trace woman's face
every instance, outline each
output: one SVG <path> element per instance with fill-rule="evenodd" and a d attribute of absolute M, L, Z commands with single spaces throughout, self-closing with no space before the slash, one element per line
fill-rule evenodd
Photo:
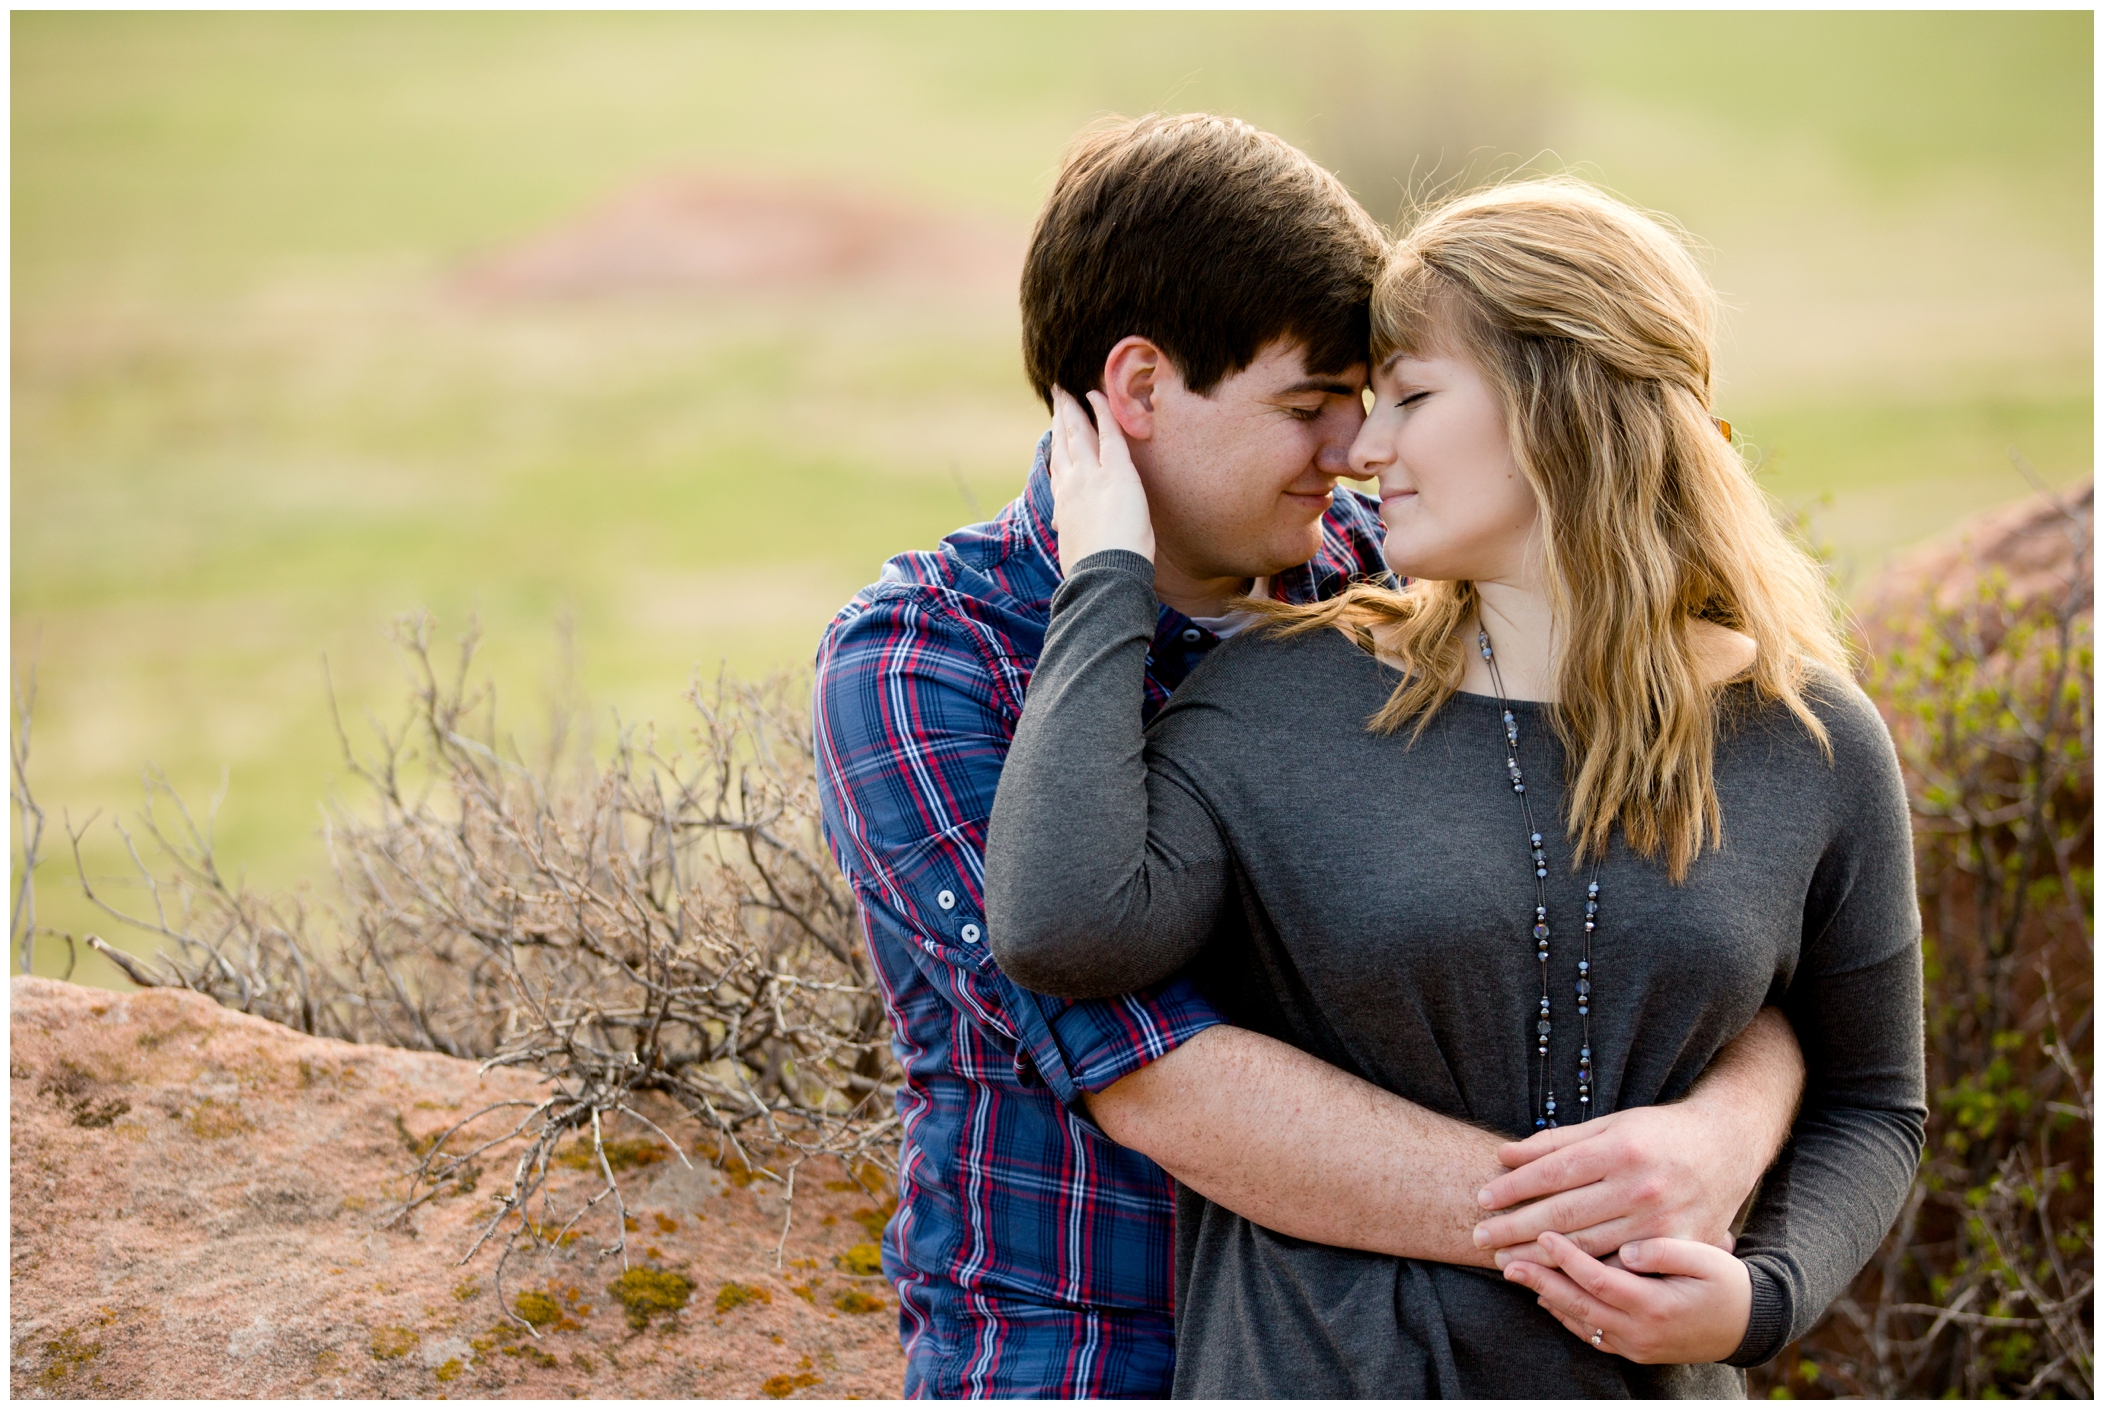
<path fill-rule="evenodd" d="M 1399 354 L 1373 371 L 1373 406 L 1349 453 L 1355 475 L 1378 478 L 1387 562 L 1398 573 L 1411 578 L 1520 583 L 1525 579 L 1538 522 L 1537 499 L 1512 456 L 1504 413 L 1494 390 L 1469 359 L 1442 352 L 1422 356 Z"/>

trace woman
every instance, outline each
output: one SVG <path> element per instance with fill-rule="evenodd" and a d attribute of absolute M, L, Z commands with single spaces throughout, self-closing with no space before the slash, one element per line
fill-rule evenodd
<path fill-rule="evenodd" d="M 1413 585 L 1400 593 L 1364 585 L 1318 608 L 1254 607 L 1273 620 L 1216 650 L 1142 735 L 1136 705 L 1156 611 L 1145 495 L 1108 402 L 1091 392 L 1100 439 L 1071 397 L 1056 408 L 1054 478 L 1066 579 L 999 789 L 987 850 L 988 939 L 1005 970 L 1026 985 L 1074 997 L 1125 993 L 1196 961 L 1237 1022 L 1273 1034 L 1430 1108 L 1518 1136 L 1678 1096 L 1766 1001 L 1784 1007 L 1811 1069 L 1791 1143 L 1756 1200 L 1735 1255 L 1683 1240 L 1649 1240 L 1602 1265 L 1555 1235 L 1501 1273 L 1334 1249 L 1273 1234 L 1186 1190 L 1179 1193 L 1177 1393 L 1181 1396 L 1743 1395 L 1742 1373 L 1802 1333 L 1865 1262 L 1899 1208 L 1923 1140 L 1920 969 L 1907 814 L 1890 739 L 1847 675 L 1817 567 L 1783 535 L 1710 411 L 1714 298 L 1686 251 L 1655 221 L 1574 181 L 1497 187 L 1438 208 L 1400 241 L 1374 295 L 1373 408 L 1352 450 L 1353 469 L 1380 482 L 1388 562 Z"/>

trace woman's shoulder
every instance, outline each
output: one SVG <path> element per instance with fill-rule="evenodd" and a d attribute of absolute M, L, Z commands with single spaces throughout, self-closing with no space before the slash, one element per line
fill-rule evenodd
<path fill-rule="evenodd" d="M 1852 675 L 1824 662 L 1810 661 L 1806 663 L 1802 692 L 1807 703 L 1834 737 L 1838 749 L 1844 738 L 1854 747 L 1874 746 L 1887 752 L 1891 748 L 1889 732 L 1877 708 Z"/>
<path fill-rule="evenodd" d="M 1281 703 L 1307 708 L 1343 707 L 1366 713 L 1358 695 L 1369 689 L 1384 697 L 1394 680 L 1382 680 L 1386 669 L 1336 629 L 1325 627 L 1286 632 L 1267 622 L 1253 622 L 1211 651 L 1172 696 L 1170 706 L 1230 708 L 1256 706 L 1272 717 Z"/>
<path fill-rule="evenodd" d="M 1804 705 L 1826 732 L 1823 744 L 1783 699 L 1762 696 L 1750 682 L 1741 681 L 1732 688 L 1750 708 L 1747 722 L 1758 725 L 1757 732 L 1772 738 L 1779 734 L 1820 757 L 1821 764 L 1842 776 L 1887 772 L 1897 767 L 1894 747 L 1887 725 L 1873 702 L 1850 674 L 1822 661 L 1806 661 L 1798 689 Z"/>

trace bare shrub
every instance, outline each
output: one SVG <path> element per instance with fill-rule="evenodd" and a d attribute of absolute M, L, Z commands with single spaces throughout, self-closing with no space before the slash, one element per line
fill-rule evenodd
<path fill-rule="evenodd" d="M 651 728 L 622 728 L 608 760 L 595 762 L 560 728 L 535 762 L 500 731 L 492 689 L 471 684 L 472 634 L 449 671 L 434 662 L 427 620 L 410 621 L 397 637 L 412 676 L 410 712 L 366 751 L 344 742 L 346 757 L 371 794 L 364 809 L 337 808 L 327 831 L 340 894 L 326 910 L 249 892 L 219 870 L 209 831 L 151 774 L 142 829 L 160 851 L 160 876 L 126 833 L 152 913 L 126 912 L 81 875 L 91 900 L 165 942 L 152 962 L 90 940 L 141 985 L 182 987 L 310 1034 L 434 1051 L 553 1078 L 546 1100 L 488 1107 L 426 1140 L 402 1215 L 473 1172 L 475 1159 L 509 1142 L 518 1152 L 509 1184 L 476 1245 L 498 1238 L 507 1257 L 521 1240 L 563 1243 L 603 1200 L 608 1253 L 626 1261 L 625 1214 L 604 1128 L 616 1116 L 658 1129 L 637 1105 L 639 1093 L 660 1093 L 701 1127 L 710 1155 L 794 1191 L 799 1166 L 816 1155 L 836 1156 L 868 1180 L 896 1168 L 896 1079 L 883 1012 L 846 887 L 821 843 L 805 685 L 787 678 L 752 686 L 725 679 L 688 697 L 697 715 L 686 752 L 662 752 Z M 560 1141 L 585 1136 L 604 1187 L 579 1208 L 553 1208 L 546 1178 Z"/>
<path fill-rule="evenodd" d="M 1891 724 L 1909 788 L 1923 916 L 1930 1119 L 1925 1157 L 1900 1219 L 1875 1259 L 1819 1326 L 1756 1378 L 1755 1390 L 1885 1397 L 2093 1395 L 2093 752 L 2092 522 L 2086 500 L 2041 517 L 2043 530 L 2062 537 L 2050 567 L 2020 586 L 1995 569 L 1967 584 L 1921 581 L 1911 611 L 1871 625 L 1884 642 L 1864 681 Z"/>

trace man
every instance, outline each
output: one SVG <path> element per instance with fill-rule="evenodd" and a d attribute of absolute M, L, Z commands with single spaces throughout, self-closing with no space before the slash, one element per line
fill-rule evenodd
<path fill-rule="evenodd" d="M 1771 1015 L 1732 1044 L 1686 1101 L 1557 1129 L 1519 1146 L 1412 1104 L 1271 1038 L 1224 1022 L 1233 976 L 1181 977 L 1114 1001 L 1066 1003 L 1020 989 L 991 960 L 979 904 L 985 824 L 1061 573 L 1043 440 L 1024 492 L 993 521 L 957 531 L 936 552 L 902 554 L 829 625 L 819 651 L 814 722 L 827 838 L 859 901 L 905 1075 L 899 1209 L 884 1234 L 884 1268 L 899 1293 L 909 1396 L 1165 1396 L 1172 1366 L 1172 1176 L 1273 1230 L 1321 1242 L 1461 1264 L 1512 1257 L 1549 1227 L 1602 1254 L 1645 1233 L 1724 1239 L 1724 1229 L 1786 1133 L 1802 1078 L 1794 1041 Z M 1359 576 L 1386 576 L 1372 502 L 1336 487 L 1363 413 L 1368 298 L 1384 241 L 1336 180 L 1291 146 L 1231 119 L 1193 115 L 1103 125 L 1071 148 L 1035 230 L 1022 285 L 1025 363 L 1036 391 L 1102 389 L 1121 409 L 1156 524 L 1159 619 L 1146 688 L 1149 714 L 1236 623 L 1229 604 L 1257 583 L 1280 600 L 1313 601 Z M 1350 825 L 1311 808 L 1308 827 Z"/>

